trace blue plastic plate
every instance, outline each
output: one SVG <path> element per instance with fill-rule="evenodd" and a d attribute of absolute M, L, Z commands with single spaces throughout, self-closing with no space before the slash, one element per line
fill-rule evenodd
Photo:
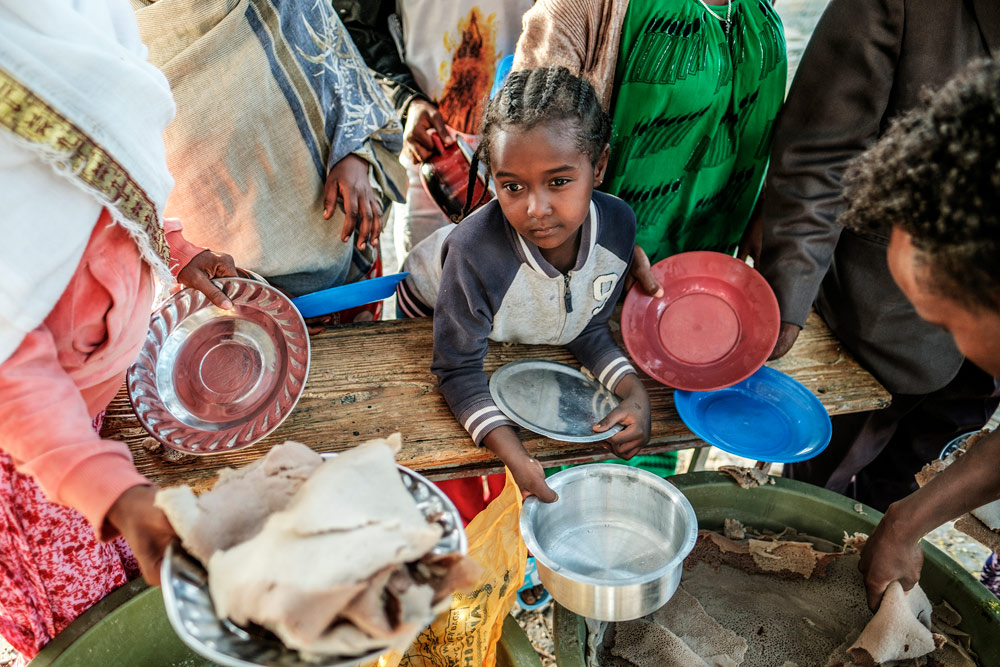
<path fill-rule="evenodd" d="M 316 292 L 292 299 L 293 303 L 304 318 L 316 317 L 367 304 L 387 298 L 393 294 L 398 283 L 402 281 L 409 273 L 403 272 L 361 281 Z"/>
<path fill-rule="evenodd" d="M 714 391 L 698 392 L 678 390 L 674 392 L 675 405 L 681 418 L 691 431 L 703 440 L 731 454 L 761 461 L 788 463 L 810 459 L 824 450 L 830 441 L 832 430 L 830 418 L 820 401 L 803 385 L 785 374 L 765 366 L 745 380 L 730 387 Z"/>

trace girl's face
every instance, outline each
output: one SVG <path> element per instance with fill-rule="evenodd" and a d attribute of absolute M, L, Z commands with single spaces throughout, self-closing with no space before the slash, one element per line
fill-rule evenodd
<path fill-rule="evenodd" d="M 547 259 L 552 252 L 562 254 L 571 250 L 575 254 L 577 231 L 587 218 L 593 189 L 601 183 L 607 163 L 609 148 L 605 146 L 596 164 L 591 164 L 591 157 L 577 149 L 575 137 L 577 128 L 570 122 L 550 122 L 538 125 L 527 131 L 514 127 L 499 129 L 493 139 L 490 160 L 493 178 L 496 184 L 498 201 L 507 220 L 521 235 L 541 248 Z"/>

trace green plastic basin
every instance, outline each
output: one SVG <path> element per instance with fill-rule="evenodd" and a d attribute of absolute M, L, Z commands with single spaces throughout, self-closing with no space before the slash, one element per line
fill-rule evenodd
<path fill-rule="evenodd" d="M 753 489 L 742 489 L 723 473 L 710 471 L 680 475 L 669 478 L 688 498 L 695 510 L 701 529 L 722 530 L 724 518 L 735 518 L 754 528 L 780 530 L 788 525 L 799 531 L 837 543 L 841 541 L 844 531 L 871 533 L 881 518 L 881 513 L 863 505 L 864 515 L 855 510 L 856 501 L 816 486 L 782 478 L 775 478 L 776 484 Z M 978 654 L 982 665 L 1000 665 L 1000 601 L 950 557 L 925 541 L 923 545 L 925 559 L 920 583 L 930 599 L 936 603 L 944 599 L 961 614 L 963 620 L 959 627 L 972 637 L 972 647 Z M 585 622 L 582 618 L 557 605 L 554 612 L 554 638 L 556 659 L 559 667 L 583 667 L 586 636 Z"/>
<path fill-rule="evenodd" d="M 159 587 L 150 589 L 141 580 L 130 583 L 110 594 L 72 623 L 40 652 L 30 663 L 30 667 L 106 667 L 117 665 L 132 667 L 201 667 L 215 664 L 193 653 L 175 634 L 166 616 Z M 514 618 L 508 615 L 505 620 L 497 651 L 497 667 L 541 667 L 541 663 L 527 636 Z"/>

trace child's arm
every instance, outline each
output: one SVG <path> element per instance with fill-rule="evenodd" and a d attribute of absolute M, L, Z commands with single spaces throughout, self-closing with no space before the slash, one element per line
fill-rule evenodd
<path fill-rule="evenodd" d="M 593 428 L 601 433 L 617 423 L 626 427 L 606 441 L 615 455 L 625 459 L 631 458 L 648 442 L 650 431 L 650 407 L 648 395 L 630 362 L 615 342 L 610 331 L 608 323 L 623 286 L 620 281 L 600 312 L 593 317 L 578 337 L 566 346 L 584 367 L 589 369 L 600 382 L 623 400 Z"/>
<path fill-rule="evenodd" d="M 434 314 L 434 355 L 432 370 L 438 379 L 440 391 L 454 414 L 476 443 L 488 447 L 508 467 L 523 493 L 536 495 L 545 502 L 555 501 L 556 495 L 546 484 L 541 465 L 527 453 L 513 428 L 513 424 L 492 401 L 483 367 L 483 360 L 488 350 L 488 336 L 492 327 L 493 309 L 489 301 L 489 290 L 472 264 L 474 260 L 461 248 L 455 249 L 446 241 L 441 282 Z"/>
<path fill-rule="evenodd" d="M 225 253 L 217 253 L 191 243 L 183 237 L 183 227 L 180 220 L 175 218 L 164 218 L 164 232 L 171 254 L 170 269 L 181 285 L 196 289 L 206 295 L 213 304 L 224 309 L 232 309 L 233 305 L 227 296 L 211 282 L 214 277 L 238 277 L 233 257 Z"/>

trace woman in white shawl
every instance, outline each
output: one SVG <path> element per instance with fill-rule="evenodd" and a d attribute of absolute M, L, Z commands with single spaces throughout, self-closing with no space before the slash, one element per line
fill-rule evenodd
<path fill-rule="evenodd" d="M 149 582 L 158 584 L 160 559 L 174 532 L 152 500 L 156 490 L 135 468 L 125 444 L 101 439 L 97 432 L 104 407 L 116 393 L 145 336 L 154 293 L 154 275 L 172 283 L 171 269 L 183 284 L 201 289 L 220 307 L 232 307 L 210 278 L 236 274 L 232 259 L 184 242 L 176 221 L 164 229 L 162 211 L 173 181 L 166 167 L 162 133 L 175 111 L 164 75 L 147 62 L 134 19 L 125 0 L 0 0 L 0 225 L 0 573 L 0 633 L 27 659 L 88 607 L 138 573 L 137 563 Z"/>

